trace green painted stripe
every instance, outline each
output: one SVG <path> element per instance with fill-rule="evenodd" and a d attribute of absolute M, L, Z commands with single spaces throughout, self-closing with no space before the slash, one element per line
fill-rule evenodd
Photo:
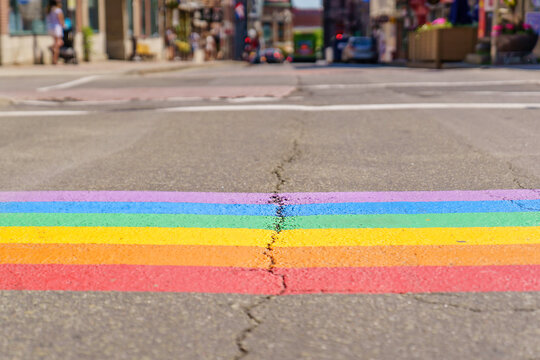
<path fill-rule="evenodd" d="M 43 226 L 52 227 L 56 226 L 77 227 L 177 227 L 270 229 L 275 229 L 276 217 L 266 216 L 201 215 L 187 214 L 97 214 L 33 213 L 2 213 L 0 217 L 0 226 Z M 497 227 L 540 226 L 540 212 L 514 212 L 512 213 L 469 213 L 447 214 L 409 214 L 357 215 L 328 215 L 287 217 L 285 222 L 282 226 L 282 230 L 299 229 L 319 229 L 332 228 L 336 229 L 357 228 L 418 228 L 441 227 Z"/>
<path fill-rule="evenodd" d="M 513 213 L 463 213 L 441 214 L 409 214 L 357 215 L 334 215 L 293 217 L 287 218 L 283 228 L 284 230 L 293 229 L 320 229 L 331 228 L 335 229 L 358 228 L 424 228 L 447 227 L 491 227 L 540 226 L 540 212 L 515 212 Z"/>
<path fill-rule="evenodd" d="M 110 214 L 58 213 L 5 213 L 0 215 L 0 226 L 42 226 L 53 227 L 57 226 L 74 227 L 157 227 L 172 228 L 176 227 L 203 228 L 236 228 L 259 229 L 275 229 L 275 217 L 265 216 L 250 216 L 216 215 L 174 214 Z"/>

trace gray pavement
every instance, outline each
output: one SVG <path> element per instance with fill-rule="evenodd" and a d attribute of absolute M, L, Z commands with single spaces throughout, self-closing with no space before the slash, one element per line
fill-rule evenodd
<path fill-rule="evenodd" d="M 23 104 L 0 107 L 0 112 L 78 108 L 92 111 L 89 115 L 58 117 L 46 116 L 0 117 L 0 190 L 152 190 L 244 192 L 303 191 L 459 190 L 540 188 L 540 110 L 442 110 L 307 112 L 274 111 L 167 113 L 155 111 L 161 107 L 230 104 L 227 98 L 211 100 L 193 99 L 140 102 L 108 105 L 65 104 L 32 106 Z M 7 359 L 344 359 L 540 359 L 540 293 L 480 293 L 369 295 L 318 294 L 277 297 L 216 294 L 101 293 L 1 291 L 0 296 L 0 357 Z M 267 66 L 240 68 L 233 65 L 219 68 L 130 77 L 128 83 L 150 86 L 185 86 L 241 86 L 249 84 L 294 86 L 295 91 L 288 96 L 274 98 L 272 103 L 333 104 L 427 102 L 539 102 L 540 72 L 508 69 L 468 69 L 439 71 L 380 67 Z M 453 87 L 421 86 L 312 89 L 310 85 L 451 81 L 470 82 Z M 120 88 L 126 85 L 121 76 L 81 86 Z M 475 83 L 488 81 L 523 81 L 519 85 Z M 18 86 L 29 89 L 41 80 L 36 79 Z"/>

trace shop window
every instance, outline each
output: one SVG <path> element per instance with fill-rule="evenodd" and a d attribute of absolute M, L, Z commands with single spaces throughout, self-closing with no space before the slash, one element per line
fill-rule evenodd
<path fill-rule="evenodd" d="M 9 32 L 13 35 L 36 34 L 46 34 L 47 32 L 45 17 L 46 19 L 46 12 L 47 0 L 28 0 L 24 1 L 16 0 L 9 0 Z"/>
<path fill-rule="evenodd" d="M 131 0 L 127 0 L 129 24 L 130 31 L 133 32 L 133 23 L 140 25 L 139 35 L 144 36 L 159 36 L 159 0 Z M 133 1 L 136 1 L 139 6 L 139 10 L 138 14 L 134 19 L 134 14 L 132 8 Z"/>
<path fill-rule="evenodd" d="M 141 23 L 141 28 L 140 33 L 141 35 L 145 35 L 147 34 L 146 27 L 147 21 L 146 15 L 147 11 L 146 0 L 141 0 L 140 3 Z"/>
<path fill-rule="evenodd" d="M 272 35 L 272 24 L 270 23 L 264 23 L 263 26 L 263 37 L 266 42 L 267 42 L 271 41 Z"/>
<path fill-rule="evenodd" d="M 99 1 L 97 0 L 88 0 L 88 10 L 89 22 L 88 20 L 89 26 L 96 32 L 100 31 L 99 30 L 99 4 L 98 6 Z"/>
<path fill-rule="evenodd" d="M 126 4 L 127 8 L 128 22 L 129 35 L 132 36 L 133 36 L 134 27 L 133 14 L 133 0 L 127 0 Z"/>
<path fill-rule="evenodd" d="M 155 36 L 159 36 L 159 11 L 158 0 L 150 0 L 150 7 L 151 11 L 150 22 L 150 35 Z"/>
<path fill-rule="evenodd" d="M 278 41 L 282 42 L 285 41 L 285 30 L 284 23 L 280 23 L 282 22 L 278 23 Z"/>

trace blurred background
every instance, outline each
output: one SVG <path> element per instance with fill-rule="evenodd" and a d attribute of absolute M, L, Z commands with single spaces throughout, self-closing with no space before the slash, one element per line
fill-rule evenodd
<path fill-rule="evenodd" d="M 472 64 L 535 62 L 540 55 L 540 47 L 536 45 L 540 22 L 540 0 L 265 0 L 62 0 L 66 20 L 64 36 L 75 57 L 73 62 L 111 59 L 145 61 L 188 61 L 241 60 L 255 63 L 293 61 L 298 62 L 315 61 L 338 62 L 362 61 L 395 64 L 432 64 L 439 66 L 445 62 L 468 62 Z M 50 38 L 47 34 L 46 15 L 47 0 L 0 0 L 0 64 L 46 64 L 51 62 Z"/>

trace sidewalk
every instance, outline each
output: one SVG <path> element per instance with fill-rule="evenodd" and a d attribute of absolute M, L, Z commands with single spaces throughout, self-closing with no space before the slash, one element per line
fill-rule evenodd
<path fill-rule="evenodd" d="M 14 65 L 0 66 L 0 77 L 40 76 L 73 75 L 81 75 L 79 76 L 92 75 L 121 74 L 137 74 L 141 75 L 151 73 L 175 71 L 186 69 L 216 67 L 230 65 L 240 65 L 244 63 L 236 61 L 215 61 L 200 63 L 188 61 L 134 62 L 129 61 L 113 60 L 106 60 L 86 63 L 82 62 L 77 65 L 63 64 L 55 65 Z"/>

